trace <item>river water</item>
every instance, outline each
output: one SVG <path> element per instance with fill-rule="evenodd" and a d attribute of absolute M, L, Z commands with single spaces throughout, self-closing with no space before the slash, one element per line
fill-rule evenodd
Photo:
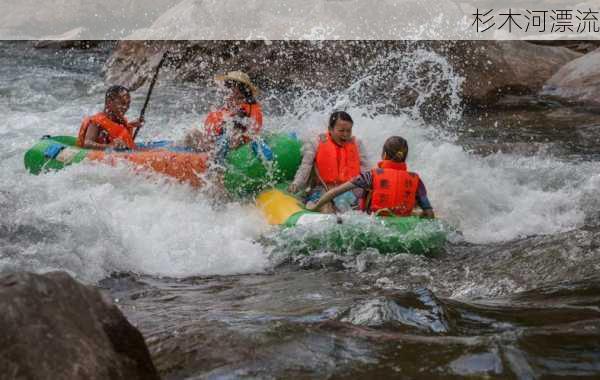
<path fill-rule="evenodd" d="M 424 178 L 433 206 L 452 231 L 445 251 L 433 258 L 403 254 L 383 256 L 372 250 L 342 254 L 319 252 L 297 256 L 277 242 L 277 235 L 251 203 L 220 202 L 212 187 L 199 191 L 153 174 L 133 174 L 127 166 L 112 167 L 86 163 L 41 176 L 30 176 L 23 167 L 23 153 L 44 134 L 76 134 L 82 115 L 101 110 L 104 90 L 102 67 L 108 56 L 108 46 L 86 51 L 33 50 L 27 43 L 1 42 L 0 51 L 0 199 L 0 272 L 65 270 L 80 280 L 106 289 L 133 324 L 143 332 L 157 366 L 165 378 L 458 378 L 466 376 L 496 378 L 600 377 L 600 193 L 600 115 L 544 99 L 521 97 L 491 111 L 462 110 L 459 87 L 462 79 L 436 54 L 422 50 L 400 56 L 382 57 L 382 62 L 368 68 L 352 87 L 334 94 L 304 89 L 293 96 L 274 92 L 265 94 L 266 130 L 295 132 L 305 138 L 322 131 L 330 111 L 344 107 L 355 119 L 355 134 L 364 141 L 374 163 L 387 136 L 398 133 L 410 141 L 409 166 Z M 197 126 L 216 95 L 194 83 L 174 83 L 164 79 L 156 86 L 141 139 L 180 139 L 190 127 Z M 415 107 L 396 107 L 394 96 L 408 89 L 418 95 Z M 139 112 L 145 94 L 144 88 L 134 94 L 130 116 Z M 385 82 L 390 95 L 377 93 Z M 443 110 L 430 105 L 444 103 Z"/>

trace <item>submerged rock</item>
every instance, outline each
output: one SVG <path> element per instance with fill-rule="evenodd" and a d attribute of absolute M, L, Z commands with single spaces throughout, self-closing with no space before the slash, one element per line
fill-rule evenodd
<path fill-rule="evenodd" d="M 564 66 L 550 78 L 546 81 L 542 94 L 556 97 L 562 100 L 570 102 L 596 106 L 600 104 L 600 48 L 577 59 L 570 62 Z"/>
<path fill-rule="evenodd" d="M 401 293 L 391 297 L 380 297 L 363 300 L 346 310 L 341 316 L 340 321 L 360 326 L 377 327 L 389 326 L 397 330 L 414 331 L 418 330 L 433 333 L 447 333 L 449 329 L 443 306 L 429 290 L 422 288 L 412 292 Z"/>
<path fill-rule="evenodd" d="M 0 372 L 3 378 L 51 379 L 159 379 L 141 333 L 127 321 L 117 307 L 105 299 L 99 291 L 80 284 L 62 271 L 42 275 L 27 273 L 14 273 L 0 277 L 0 346 L 4 349 L 0 361 Z"/>

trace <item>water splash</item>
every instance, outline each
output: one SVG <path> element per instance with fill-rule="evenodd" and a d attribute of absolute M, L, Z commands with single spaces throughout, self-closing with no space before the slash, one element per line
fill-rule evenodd
<path fill-rule="evenodd" d="M 30 51 L 22 45 L 1 44 L 0 109 L 5 117 L 0 122 L 0 177 L 0 207 L 3 217 L 0 226 L 0 270 L 21 269 L 35 270 L 66 269 L 83 278 L 96 280 L 113 271 L 127 271 L 182 277 L 200 274 L 225 274 L 263 271 L 271 265 L 266 258 L 269 247 L 257 243 L 270 229 L 252 206 L 235 203 L 216 206 L 210 196 L 158 177 L 135 176 L 129 169 L 84 165 L 54 174 L 32 177 L 23 169 L 22 158 L 25 151 L 43 134 L 75 134 L 83 114 L 90 114 L 101 109 L 104 85 L 99 75 L 105 52 L 93 51 L 63 58 L 47 52 Z M 371 165 L 378 160 L 382 144 L 389 135 L 403 135 L 409 142 L 408 166 L 422 176 L 437 214 L 461 232 L 468 243 L 504 242 L 535 234 L 553 234 L 582 226 L 592 213 L 590 206 L 600 202 L 596 191 L 599 168 L 597 163 L 560 160 L 549 155 L 528 157 L 499 153 L 483 157 L 466 152 L 456 141 L 455 132 L 461 128 L 460 79 L 443 57 L 425 49 L 417 48 L 405 53 L 383 57 L 359 74 L 353 85 L 341 92 L 296 88 L 286 94 L 275 92 L 267 95 L 265 104 L 280 104 L 266 109 L 266 130 L 296 132 L 302 138 L 312 138 L 325 130 L 328 116 L 333 109 L 344 107 L 355 119 L 355 133 L 366 145 Z M 179 139 L 192 127 L 198 126 L 208 108 L 202 101 L 212 96 L 191 83 L 158 83 L 142 138 Z M 132 116 L 137 113 L 144 96 L 143 91 L 134 94 Z"/>

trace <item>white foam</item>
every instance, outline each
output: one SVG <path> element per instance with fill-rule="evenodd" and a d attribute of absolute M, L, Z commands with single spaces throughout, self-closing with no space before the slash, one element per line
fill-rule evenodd
<path fill-rule="evenodd" d="M 386 138 L 392 135 L 400 135 L 407 139 L 409 146 L 408 164 L 410 169 L 419 173 L 427 188 L 430 200 L 438 215 L 462 232 L 466 241 L 473 243 L 487 243 L 507 241 L 536 234 L 549 234 L 571 230 L 581 226 L 585 219 L 584 197 L 593 197 L 589 190 L 600 169 L 600 165 L 592 162 L 584 163 L 564 162 L 552 157 L 521 157 L 516 155 L 499 153 L 487 157 L 483 157 L 468 153 L 461 147 L 439 135 L 434 127 L 429 126 L 406 115 L 380 115 L 373 118 L 364 116 L 367 110 L 349 107 L 348 112 L 353 116 L 355 123 L 354 134 L 362 140 L 369 152 L 370 161 L 374 165 L 380 158 L 382 146 Z M 302 138 L 309 138 L 326 130 L 327 112 L 310 114 L 305 121 L 306 128 L 300 130 Z"/>
<path fill-rule="evenodd" d="M 218 209 L 212 207 L 207 197 L 188 186 L 176 183 L 154 174 L 145 175 L 135 174 L 126 166 L 115 168 L 99 164 L 81 164 L 60 172 L 36 177 L 28 176 L 13 185 L 14 191 L 25 193 L 28 199 L 14 212 L 15 224 L 42 228 L 49 240 L 22 246 L 28 255 L 36 257 L 42 263 L 54 262 L 56 269 L 67 268 L 86 278 L 100 279 L 112 271 L 130 271 L 155 275 L 180 277 L 196 275 L 261 272 L 268 264 L 262 247 L 253 241 L 269 227 L 255 208 L 234 203 Z"/>
<path fill-rule="evenodd" d="M 97 76 L 66 85 L 72 93 L 65 101 L 54 104 L 63 88 L 44 84 L 39 79 L 53 73 L 38 74 L 32 69 L 31 79 L 21 78 L 19 84 L 11 83 L 8 77 L 0 77 L 0 87 L 13 91 L 15 86 L 25 89 L 10 100 L 25 106 L 8 104 L 5 96 L 0 98 L 0 109 L 7 111 L 0 122 L 0 209 L 2 213 L 0 244 L 0 271 L 12 268 L 42 271 L 54 269 L 68 270 L 85 279 L 98 280 L 115 271 L 129 271 L 164 276 L 185 276 L 260 272 L 269 267 L 266 249 L 255 242 L 270 228 L 253 207 L 234 203 L 217 208 L 205 194 L 155 175 L 135 175 L 125 166 L 116 168 L 95 164 L 82 164 L 54 174 L 30 176 L 23 167 L 23 153 L 43 134 L 76 134 L 82 115 L 100 109 L 103 88 Z M 312 138 L 325 130 L 329 112 L 342 105 L 355 119 L 355 133 L 366 145 L 372 165 L 378 160 L 383 143 L 389 135 L 401 135 L 410 142 L 409 167 L 420 174 L 428 189 L 430 199 L 438 214 L 461 231 L 467 242 L 488 243 L 513 240 L 526 235 L 557 233 L 583 225 L 587 210 L 600 203 L 597 191 L 600 170 L 598 163 L 566 162 L 547 156 L 522 157 L 508 154 L 495 154 L 485 158 L 467 153 L 444 132 L 448 125 L 427 125 L 410 109 L 399 115 L 376 114 L 371 107 L 353 104 L 353 89 L 326 99 L 308 92 L 290 108 L 295 110 L 280 116 L 265 115 L 266 129 L 296 131 L 302 138 Z M 191 85 L 181 84 L 167 97 L 161 97 L 161 91 L 173 89 L 157 87 L 143 138 L 178 138 L 203 119 L 187 102 L 168 103 L 175 97 L 195 96 Z M 458 96 L 452 71 L 440 70 L 439 84 L 448 82 L 447 92 L 452 99 Z M 441 88 L 422 88 L 421 99 L 427 99 Z M 436 59 L 425 54 L 412 59 L 418 62 Z M 400 75 L 399 89 L 408 84 L 400 82 L 412 79 Z M 139 107 L 140 95 L 136 95 L 133 107 Z M 450 109 L 449 118 L 458 111 Z"/>

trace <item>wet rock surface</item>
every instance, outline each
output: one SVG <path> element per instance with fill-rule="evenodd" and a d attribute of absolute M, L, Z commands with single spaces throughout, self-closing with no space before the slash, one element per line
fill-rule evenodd
<path fill-rule="evenodd" d="M 340 89 L 348 86 L 360 73 L 361 69 L 373 64 L 378 55 L 385 52 L 402 51 L 406 48 L 406 43 L 399 42 L 331 41 L 256 41 L 123 41 L 119 43 L 106 65 L 106 81 L 124 83 L 134 87 L 141 85 L 152 72 L 157 62 L 155 57 L 163 54 L 168 51 L 171 58 L 167 69 L 174 78 L 210 83 L 215 74 L 233 70 L 242 70 L 248 73 L 261 88 L 293 88 L 299 86 L 330 88 Z"/>
<path fill-rule="evenodd" d="M 408 378 L 461 378 L 465 376 L 492 378 L 532 378 L 548 376 L 595 377 L 600 370 L 598 339 L 600 328 L 600 280 L 597 275 L 599 254 L 598 231 L 592 228 L 551 236 L 530 237 L 514 242 L 493 246 L 450 244 L 444 254 L 430 258 L 405 254 L 383 256 L 370 252 L 355 256 L 323 253 L 294 259 L 264 275 L 200 277 L 176 280 L 122 275 L 103 280 L 102 284 L 119 302 L 124 312 L 143 330 L 160 373 L 169 378 L 184 378 L 189 376 L 254 378 L 259 377 Z"/>
<path fill-rule="evenodd" d="M 106 66 L 107 82 L 120 83 L 134 87 L 142 85 L 152 72 L 163 53 L 169 51 L 172 57 L 169 70 L 172 76 L 180 79 L 208 83 L 216 73 L 232 70 L 244 70 L 264 89 L 292 89 L 298 87 L 319 88 L 331 90 L 347 88 L 369 72 L 368 67 L 380 75 L 385 71 L 396 72 L 403 69 L 402 59 L 395 58 L 419 49 L 429 50 L 439 55 L 440 59 L 447 59 L 459 74 L 465 78 L 461 88 L 466 102 L 479 105 L 494 103 L 507 94 L 535 94 L 541 90 L 544 83 L 566 63 L 580 57 L 581 53 L 562 47 L 538 45 L 522 41 L 445 41 L 423 42 L 381 41 L 202 41 L 165 42 L 123 41 L 117 46 Z M 383 93 L 397 98 L 400 105 L 414 104 L 416 100 L 415 89 L 405 88 L 401 91 L 383 77 L 377 88 L 370 88 L 366 96 Z M 382 63 L 380 57 L 389 57 Z"/>
<path fill-rule="evenodd" d="M 572 61 L 565 65 L 548 80 L 545 84 L 543 93 L 567 102 L 580 103 L 597 107 L 600 103 L 600 51 L 598 49 L 584 56 Z"/>
<path fill-rule="evenodd" d="M 147 337 L 150 349 L 160 371 L 166 378 L 209 377 L 227 377 L 248 378 L 263 377 L 406 378 L 484 376 L 490 378 L 522 378 L 554 375 L 569 376 L 594 376 L 599 370 L 597 339 L 600 326 L 600 314 L 594 305 L 598 303 L 598 280 L 568 281 L 515 293 L 513 287 L 506 287 L 500 296 L 474 301 L 441 298 L 413 281 L 390 277 L 404 288 L 380 287 L 382 283 L 348 270 L 301 270 L 286 266 L 269 275 L 201 278 L 157 281 L 147 277 L 133 279 L 138 283 L 135 290 L 113 290 L 127 315 L 138 324 Z M 425 266 L 443 267 L 445 262 L 431 262 Z M 106 279 L 102 285 L 111 288 L 114 279 Z"/>
<path fill-rule="evenodd" d="M 0 278 L 0 307 L 2 311 L 0 318 L 0 344 L 3 348 L 0 364 L 1 378 L 54 379 L 62 378 L 67 379 L 159 379 L 141 333 L 127 321 L 118 308 L 105 299 L 97 290 L 80 284 L 62 271 L 42 275 L 23 273 L 4 274 Z"/>
<path fill-rule="evenodd" d="M 535 94 L 539 92 L 546 81 L 565 64 L 581 56 L 581 54 L 564 47 L 544 46 L 533 44 L 523 41 L 458 41 L 449 43 L 441 48 L 442 54 L 449 56 L 450 62 L 454 65 L 458 72 L 464 76 L 463 93 L 466 101 L 477 105 L 493 103 L 507 94 Z"/>

